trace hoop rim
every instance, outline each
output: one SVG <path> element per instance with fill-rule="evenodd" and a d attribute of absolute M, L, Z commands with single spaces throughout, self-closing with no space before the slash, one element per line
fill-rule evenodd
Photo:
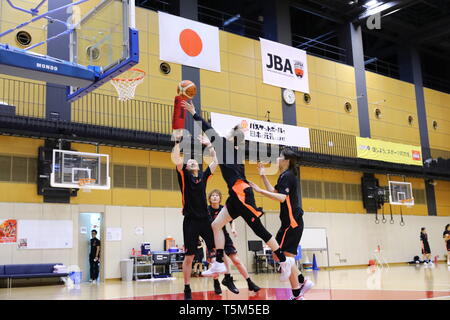
<path fill-rule="evenodd" d="M 114 81 L 127 81 L 129 82 L 142 80 L 146 75 L 146 73 L 144 70 L 137 68 L 132 68 L 126 71 L 135 71 L 141 73 L 142 73 L 142 75 L 137 77 L 131 78 L 123 78 L 117 77 L 110 80 Z"/>
<path fill-rule="evenodd" d="M 92 184 L 96 182 L 96 179 L 90 178 L 83 178 L 85 179 L 80 179 L 79 178 L 78 183 L 80 187 L 84 187 L 84 186 Z"/>
<path fill-rule="evenodd" d="M 399 199 L 398 201 L 404 205 L 408 207 L 413 206 L 414 204 L 410 202 L 414 201 L 414 198 L 410 198 L 408 199 Z"/>

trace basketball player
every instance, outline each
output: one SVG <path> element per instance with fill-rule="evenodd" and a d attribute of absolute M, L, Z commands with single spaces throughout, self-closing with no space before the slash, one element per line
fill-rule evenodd
<path fill-rule="evenodd" d="M 443 236 L 446 247 L 447 257 L 447 265 L 450 266 L 450 224 L 447 224 L 443 233 Z"/>
<path fill-rule="evenodd" d="M 249 290 L 250 291 L 258 292 L 260 289 L 251 279 L 244 264 L 240 260 L 231 238 L 225 226 L 224 225 L 223 230 L 225 238 L 225 243 L 224 252 L 227 256 L 224 256 L 224 262 L 226 266 L 226 272 L 224 278 L 221 283 L 234 293 L 238 295 L 239 291 L 234 284 L 234 280 L 230 273 L 230 266 L 227 257 L 231 260 L 236 267 L 247 282 Z M 208 208 L 212 223 L 224 206 L 221 205 L 222 197 L 220 190 L 214 189 L 209 193 L 208 198 L 210 204 Z M 214 287 L 217 294 L 221 293 L 220 283 L 217 277 L 214 280 Z M 231 223 L 231 232 L 236 238 L 237 234 L 235 228 L 235 222 L 234 219 Z"/>
<path fill-rule="evenodd" d="M 296 156 L 293 150 L 289 148 L 284 148 L 277 160 L 278 167 L 281 174 L 278 179 L 277 183 L 274 188 L 267 178 L 262 164 L 258 164 L 258 170 L 260 175 L 267 190 L 262 189 L 252 182 L 250 184 L 255 192 L 261 193 L 262 195 L 274 200 L 280 202 L 280 214 L 281 226 L 276 236 L 276 239 L 285 255 L 289 257 L 295 257 L 297 253 L 297 249 L 300 242 L 304 227 L 303 218 L 303 211 L 300 206 L 298 197 L 299 191 L 298 184 L 298 180 L 296 176 Z M 300 272 L 295 264 L 291 266 L 291 275 L 289 279 L 292 290 L 292 296 L 289 300 L 303 300 L 305 292 L 309 290 L 313 285 L 312 281 L 306 280 Z"/>
<path fill-rule="evenodd" d="M 200 116 L 196 113 L 194 105 L 191 102 L 183 101 L 182 105 L 192 114 L 195 121 L 201 121 L 203 130 L 210 138 L 213 143 L 215 138 L 219 140 L 223 147 L 221 157 L 224 162 L 219 164 L 224 179 L 227 184 L 229 191 L 229 196 L 224 206 L 211 226 L 213 230 L 216 247 L 216 260 L 212 263 L 212 267 L 208 270 L 202 273 L 203 276 L 212 276 L 215 274 L 222 274 L 226 272 L 226 267 L 223 261 L 224 254 L 225 238 L 222 228 L 231 221 L 241 216 L 255 233 L 259 237 L 269 246 L 279 259 L 282 273 L 280 280 L 287 281 L 290 275 L 291 269 L 291 265 L 296 263 L 294 258 L 285 256 L 281 250 L 276 240 L 266 229 L 261 222 L 259 218 L 264 212 L 261 208 L 256 207 L 253 191 L 248 182 L 245 175 L 245 168 L 243 163 L 243 159 L 245 155 L 245 138 L 244 133 L 239 125 L 234 127 L 227 138 L 223 138 Z"/>
<path fill-rule="evenodd" d="M 200 171 L 198 162 L 194 159 L 189 159 L 185 165 L 183 165 L 183 159 L 181 156 L 179 143 L 175 143 L 172 154 L 172 160 L 176 165 L 178 180 L 182 194 L 183 212 L 184 217 L 183 226 L 183 234 L 185 250 L 185 257 L 183 263 L 183 272 L 185 288 L 184 289 L 185 300 L 191 300 L 192 298 L 190 283 L 191 272 L 193 260 L 196 253 L 199 236 L 203 238 L 209 251 L 213 253 L 214 247 L 214 236 L 212 231 L 207 207 L 206 194 L 206 185 L 209 178 L 216 169 L 218 162 L 215 151 L 210 142 L 206 137 L 202 136 L 198 138 L 204 146 L 210 150 L 210 155 L 213 159 L 209 166 L 204 172 Z"/>
<path fill-rule="evenodd" d="M 420 235 L 421 247 L 424 260 L 424 265 L 431 264 L 432 264 L 431 257 L 431 251 L 430 246 L 428 241 L 428 237 L 425 226 L 423 228 L 422 226 Z"/>

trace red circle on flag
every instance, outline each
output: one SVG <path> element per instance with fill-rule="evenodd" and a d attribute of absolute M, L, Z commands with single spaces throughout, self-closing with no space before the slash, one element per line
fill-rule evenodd
<path fill-rule="evenodd" d="M 198 56 L 201 52 L 203 47 L 203 45 L 202 41 L 200 37 L 194 30 L 188 29 L 184 29 L 180 34 L 179 40 L 181 47 L 186 54 L 192 57 Z"/>

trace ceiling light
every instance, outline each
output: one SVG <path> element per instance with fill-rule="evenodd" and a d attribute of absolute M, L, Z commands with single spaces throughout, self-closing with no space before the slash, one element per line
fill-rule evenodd
<path fill-rule="evenodd" d="M 368 9 L 372 9 L 380 5 L 381 3 L 382 5 L 382 2 L 377 0 L 369 0 L 370 1 L 366 2 L 366 4 L 362 5 Z"/>

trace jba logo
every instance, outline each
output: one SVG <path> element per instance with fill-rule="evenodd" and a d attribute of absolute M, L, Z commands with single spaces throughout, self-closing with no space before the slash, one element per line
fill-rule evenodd
<path fill-rule="evenodd" d="M 303 63 L 300 61 L 294 61 L 294 72 L 292 66 L 292 65 L 289 59 L 283 59 L 282 57 L 268 53 L 269 61 L 269 63 L 265 65 L 267 68 L 272 69 L 286 73 L 295 74 L 298 78 L 302 78 L 304 74 L 304 70 Z"/>
<path fill-rule="evenodd" d="M 43 69 L 49 70 L 52 71 L 58 71 L 58 67 L 56 66 L 49 65 L 40 63 L 36 63 L 36 67 Z"/>
<path fill-rule="evenodd" d="M 412 156 L 413 160 L 421 160 L 421 156 L 420 151 L 414 150 L 412 150 Z"/>

